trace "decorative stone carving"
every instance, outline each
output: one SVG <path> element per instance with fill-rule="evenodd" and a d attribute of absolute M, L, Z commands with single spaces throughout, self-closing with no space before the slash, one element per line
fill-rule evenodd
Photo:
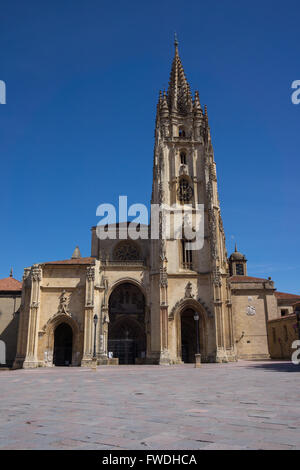
<path fill-rule="evenodd" d="M 36 281 L 41 281 L 42 277 L 42 273 L 41 269 L 38 265 L 34 265 L 31 269 L 31 277 L 32 281 L 38 282 Z"/>
<path fill-rule="evenodd" d="M 69 305 L 69 299 L 67 295 L 65 290 L 63 290 L 61 295 L 60 297 L 60 301 L 58 310 L 58 314 L 65 314 L 69 316 L 70 316 L 68 303 Z"/>
<path fill-rule="evenodd" d="M 87 279 L 90 281 L 94 281 L 95 279 L 95 268 L 91 266 L 87 267 Z"/>
<path fill-rule="evenodd" d="M 248 305 L 246 309 L 246 314 L 250 316 L 252 316 L 256 314 L 256 308 L 253 306 Z"/>
<path fill-rule="evenodd" d="M 215 286 L 221 287 L 221 274 L 219 269 L 217 268 L 213 270 L 213 282 Z"/>
<path fill-rule="evenodd" d="M 210 233 L 211 249 L 211 255 L 213 259 L 217 259 L 218 255 L 217 254 L 217 237 L 216 233 L 217 227 L 216 218 L 213 210 L 209 209 L 208 213 L 209 217 L 209 229 Z"/>
<path fill-rule="evenodd" d="M 218 180 L 217 179 L 216 172 L 216 167 L 214 162 L 210 164 L 210 178 L 214 181 Z"/>
<path fill-rule="evenodd" d="M 161 239 L 160 244 L 160 259 L 162 262 L 167 260 L 166 255 L 166 244 L 164 239 Z"/>
<path fill-rule="evenodd" d="M 30 274 L 31 270 L 31 268 L 25 268 L 24 271 L 23 278 L 23 282 L 25 282 L 28 278 Z"/>
<path fill-rule="evenodd" d="M 109 314 L 107 309 L 103 310 L 103 324 L 109 324 L 110 320 L 109 318 Z"/>
<path fill-rule="evenodd" d="M 170 134 L 169 129 L 169 125 L 166 123 L 164 123 L 162 127 L 163 131 L 163 137 L 167 137 L 165 138 L 169 137 Z"/>
<path fill-rule="evenodd" d="M 185 298 L 192 298 L 195 296 L 192 293 L 192 287 L 193 287 L 191 282 L 188 282 L 185 289 Z"/>
<path fill-rule="evenodd" d="M 211 180 L 209 180 L 207 184 L 207 197 L 209 201 L 212 201 L 213 199 L 213 189 Z"/>
<path fill-rule="evenodd" d="M 184 175 L 188 175 L 188 166 L 185 164 L 181 164 L 179 170 L 179 174 L 180 176 Z"/>
<path fill-rule="evenodd" d="M 164 193 L 162 183 L 160 182 L 158 186 L 158 194 L 159 204 L 162 204 L 164 200 Z"/>
<path fill-rule="evenodd" d="M 163 287 L 167 287 L 168 285 L 168 279 L 167 274 L 166 267 L 160 267 L 160 286 Z"/>

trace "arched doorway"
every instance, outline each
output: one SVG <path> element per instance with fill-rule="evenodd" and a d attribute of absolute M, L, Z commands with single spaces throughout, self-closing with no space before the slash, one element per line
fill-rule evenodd
<path fill-rule="evenodd" d="M 181 315 L 181 355 L 183 363 L 195 363 L 196 345 L 196 323 L 194 318 L 195 311 L 189 308 L 184 310 Z"/>
<path fill-rule="evenodd" d="M 119 359 L 119 364 L 133 364 L 142 363 L 146 356 L 145 310 L 145 302 L 144 295 L 138 287 L 130 283 L 124 283 L 116 287 L 112 293 L 109 300 L 109 315 L 110 321 L 108 331 L 108 352 L 109 356 Z"/>
<path fill-rule="evenodd" d="M 68 366 L 72 364 L 72 357 L 73 335 L 72 328 L 66 323 L 60 323 L 56 328 L 54 334 L 54 342 L 53 361 L 54 366 Z"/>

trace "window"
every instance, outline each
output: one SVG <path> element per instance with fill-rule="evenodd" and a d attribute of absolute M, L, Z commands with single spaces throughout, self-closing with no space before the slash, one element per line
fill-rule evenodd
<path fill-rule="evenodd" d="M 187 249 L 187 246 L 188 242 L 184 240 L 182 242 L 182 260 L 183 268 L 188 269 L 192 269 L 192 250 Z"/>
<path fill-rule="evenodd" d="M 179 137 L 186 137 L 186 135 L 184 127 L 180 127 L 179 130 Z"/>
<path fill-rule="evenodd" d="M 180 154 L 180 158 L 181 164 L 187 165 L 186 164 L 186 154 L 185 152 L 181 152 Z"/>
<path fill-rule="evenodd" d="M 281 317 L 283 317 L 287 315 L 288 314 L 288 310 L 286 309 L 281 309 Z"/>
<path fill-rule="evenodd" d="M 131 242 L 127 241 L 118 244 L 115 249 L 113 255 L 113 259 L 117 261 L 132 261 L 141 260 L 139 250 L 136 245 Z"/>
<path fill-rule="evenodd" d="M 244 275 L 244 268 L 243 264 L 239 263 L 237 264 L 236 265 L 236 275 Z"/>

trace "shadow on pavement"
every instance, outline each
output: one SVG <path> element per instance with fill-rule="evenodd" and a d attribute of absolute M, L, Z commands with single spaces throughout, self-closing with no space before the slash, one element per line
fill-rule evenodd
<path fill-rule="evenodd" d="M 247 367 L 258 369 L 263 369 L 271 371 L 280 372 L 300 372 L 300 365 L 296 365 L 289 361 L 283 362 L 273 362 L 271 361 L 267 363 L 262 363 L 252 364 Z"/>

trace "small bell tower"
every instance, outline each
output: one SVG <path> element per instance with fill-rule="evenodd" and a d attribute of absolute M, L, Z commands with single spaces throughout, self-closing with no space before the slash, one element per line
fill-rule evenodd
<path fill-rule="evenodd" d="M 244 276 L 248 275 L 247 274 L 247 261 L 246 256 L 239 252 L 237 248 L 237 244 L 235 244 L 235 251 L 230 255 L 229 262 L 230 275 L 233 276 L 239 275 Z"/>

